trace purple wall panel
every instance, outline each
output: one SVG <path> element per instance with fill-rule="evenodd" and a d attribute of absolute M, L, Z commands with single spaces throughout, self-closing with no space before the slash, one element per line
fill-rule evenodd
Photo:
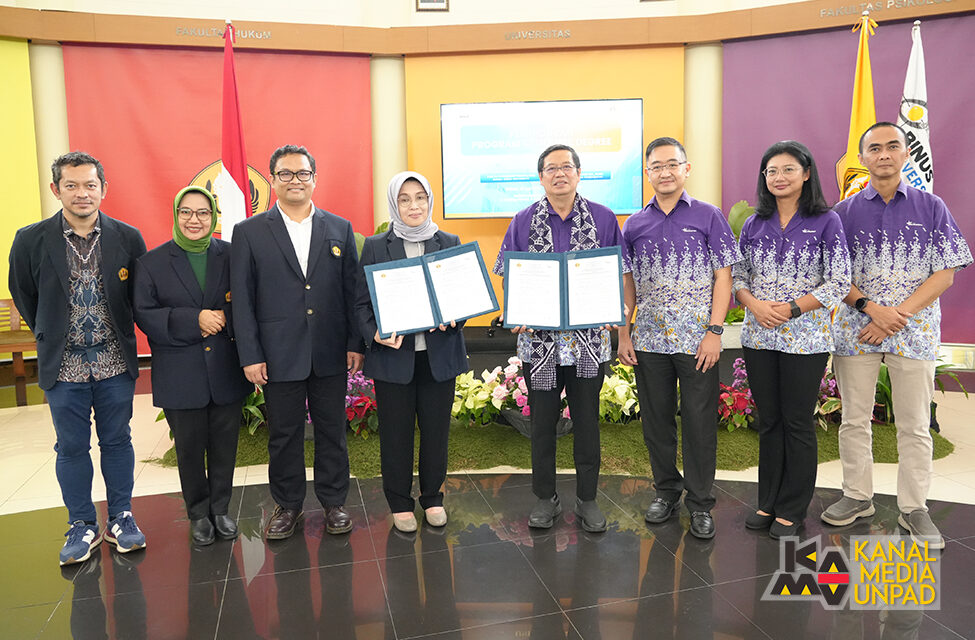
<path fill-rule="evenodd" d="M 727 212 L 734 202 L 744 199 L 754 204 L 759 162 L 766 147 L 780 139 L 796 139 L 808 146 L 816 159 L 827 200 L 834 203 L 838 197 L 834 163 L 845 152 L 858 36 L 846 28 L 832 31 L 730 42 L 724 46 L 723 130 L 723 209 Z M 975 15 L 968 15 L 922 20 L 936 194 L 944 199 L 971 246 L 975 246 L 975 214 L 971 192 L 975 170 L 975 65 Z M 911 21 L 880 25 L 869 41 L 877 119 L 895 121 L 911 46 Z M 957 273 L 954 286 L 943 296 L 943 342 L 975 342 L 975 266 Z"/>

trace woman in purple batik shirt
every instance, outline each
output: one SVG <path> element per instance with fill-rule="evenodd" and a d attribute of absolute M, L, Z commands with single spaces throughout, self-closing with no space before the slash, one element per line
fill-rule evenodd
<path fill-rule="evenodd" d="M 762 156 L 757 189 L 758 202 L 755 214 L 744 223 L 739 243 L 744 259 L 733 268 L 733 293 L 746 310 L 742 341 L 749 383 L 759 416 L 759 490 L 757 510 L 745 519 L 746 528 L 767 529 L 773 539 L 797 534 L 814 492 L 817 467 L 817 446 L 814 412 L 822 378 L 832 346 L 830 309 L 838 304 L 850 291 L 850 260 L 840 217 L 826 205 L 814 159 L 805 146 L 792 140 L 774 143 Z"/>

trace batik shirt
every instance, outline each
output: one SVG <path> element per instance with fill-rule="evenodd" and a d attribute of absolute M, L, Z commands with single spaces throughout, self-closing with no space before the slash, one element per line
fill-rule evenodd
<path fill-rule="evenodd" d="M 504 252 L 509 251 L 529 251 L 530 241 L 531 219 L 536 204 L 532 204 L 516 214 L 510 223 L 501 245 L 493 270 L 496 275 L 504 277 Z M 618 221 L 614 213 L 608 208 L 592 201 L 586 200 L 595 225 L 599 247 L 622 246 L 622 237 Z M 570 238 L 574 216 L 579 215 L 576 206 L 563 221 L 549 202 L 549 226 L 551 227 L 554 253 L 571 251 Z M 557 336 L 558 352 L 558 366 L 567 366 L 575 364 L 581 345 L 577 344 L 577 335 L 575 331 L 558 331 Z M 518 357 L 524 362 L 531 362 L 531 337 L 527 332 L 518 335 L 517 348 Z M 610 359 L 612 350 L 609 331 L 603 330 L 601 334 L 601 343 L 599 352 L 600 362 L 605 362 Z M 623 272 L 628 273 L 631 269 L 625 250 L 621 250 L 623 257 Z"/>
<path fill-rule="evenodd" d="M 960 269 L 972 263 L 972 255 L 954 220 L 943 201 L 935 195 L 909 187 L 902 181 L 891 200 L 887 204 L 872 185 L 837 204 L 835 208 L 843 224 L 850 252 L 852 283 L 870 300 L 884 306 L 898 306 L 935 272 L 947 269 Z M 935 301 L 912 316 L 904 328 L 876 345 L 859 342 L 858 335 L 871 318 L 848 305 L 841 305 L 834 319 L 833 332 L 835 353 L 843 356 L 877 352 L 890 353 L 919 360 L 936 360 L 939 352 L 941 311 L 939 300 Z"/>
<path fill-rule="evenodd" d="M 741 257 L 734 235 L 722 213 L 717 207 L 690 197 L 685 191 L 668 215 L 658 207 L 655 196 L 643 210 L 630 217 L 623 226 L 624 253 L 629 255 L 636 291 L 637 311 L 630 337 L 635 350 L 668 354 L 695 354 L 710 322 L 714 275 L 716 270 L 735 265 Z"/>
<path fill-rule="evenodd" d="M 795 214 L 785 229 L 781 230 L 776 213 L 765 219 L 753 216 L 746 220 L 741 232 L 740 245 L 743 260 L 733 267 L 733 293 L 746 288 L 758 299 L 770 301 L 789 301 L 811 293 L 823 306 L 807 312 L 774 328 L 762 327 L 751 312 L 747 310 L 741 336 L 742 345 L 749 348 L 771 350 L 796 354 L 822 353 L 832 351 L 831 308 L 837 307 L 850 291 L 850 262 L 846 239 L 839 217 L 833 210 L 810 217 Z"/>
<path fill-rule="evenodd" d="M 69 288 L 69 317 L 65 348 L 57 381 L 74 383 L 95 381 L 109 378 L 127 371 L 124 357 L 111 320 L 103 283 L 100 221 L 87 236 L 83 237 L 75 233 L 64 220 L 62 230 L 65 238 Z"/>

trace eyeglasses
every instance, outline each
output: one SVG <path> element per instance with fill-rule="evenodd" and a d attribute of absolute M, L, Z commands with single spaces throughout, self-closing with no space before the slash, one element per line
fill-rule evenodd
<path fill-rule="evenodd" d="M 188 221 L 195 215 L 200 222 L 205 223 L 209 223 L 212 216 L 212 211 L 208 209 L 193 210 L 188 208 L 179 208 L 177 211 L 179 220 Z"/>
<path fill-rule="evenodd" d="M 399 206 L 403 208 L 408 208 L 415 202 L 419 207 L 428 204 L 428 196 L 424 193 L 419 193 L 413 198 L 406 195 L 398 197 L 397 201 Z"/>
<path fill-rule="evenodd" d="M 541 170 L 543 174 L 550 177 L 556 175 L 559 171 L 567 175 L 577 168 L 574 164 L 564 164 L 557 166 L 553 165 L 547 166 Z"/>
<path fill-rule="evenodd" d="M 289 170 L 282 170 L 271 174 L 275 176 L 282 182 L 291 182 L 296 175 L 300 182 L 308 182 L 313 177 L 314 173 L 309 170 L 300 170 L 296 172 Z"/>
<path fill-rule="evenodd" d="M 651 175 L 657 175 L 666 170 L 671 173 L 675 173 L 681 166 L 687 163 L 685 160 L 681 162 L 672 162 L 665 164 L 655 165 L 646 167 L 647 173 Z"/>
<path fill-rule="evenodd" d="M 788 165 L 780 169 L 775 167 L 766 168 L 762 173 L 769 179 L 773 178 L 780 174 L 787 178 L 790 178 L 794 176 L 800 171 L 800 167 L 795 165 Z"/>

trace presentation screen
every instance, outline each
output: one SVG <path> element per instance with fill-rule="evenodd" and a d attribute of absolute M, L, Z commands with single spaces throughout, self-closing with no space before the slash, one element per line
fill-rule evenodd
<path fill-rule="evenodd" d="M 441 128 L 445 218 L 477 218 L 510 217 L 544 195 L 537 171 L 537 156 L 551 144 L 568 144 L 579 153 L 582 168 L 578 192 L 584 197 L 609 207 L 621 216 L 642 210 L 643 99 L 441 104 Z"/>

